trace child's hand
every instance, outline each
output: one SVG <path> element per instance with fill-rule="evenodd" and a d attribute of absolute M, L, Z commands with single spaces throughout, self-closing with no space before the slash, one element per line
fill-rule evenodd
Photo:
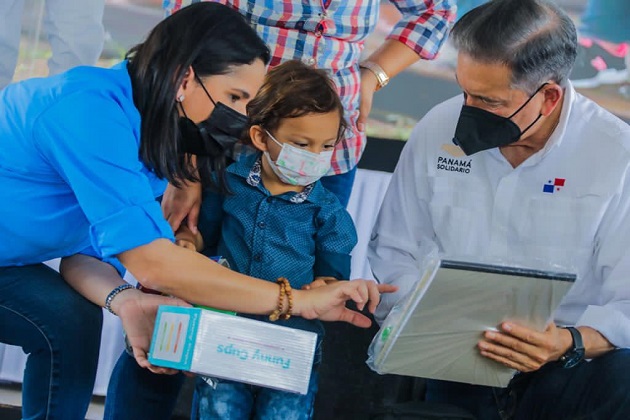
<path fill-rule="evenodd" d="M 302 290 L 308 290 L 317 288 L 322 287 L 327 285 L 339 281 L 335 278 L 333 277 L 327 277 L 319 276 L 321 277 L 316 277 L 314 281 L 312 283 L 302 286 Z"/>
<path fill-rule="evenodd" d="M 192 241 L 185 239 L 177 239 L 175 243 L 179 246 L 193 251 L 196 251 L 196 247 L 195 245 Z"/>

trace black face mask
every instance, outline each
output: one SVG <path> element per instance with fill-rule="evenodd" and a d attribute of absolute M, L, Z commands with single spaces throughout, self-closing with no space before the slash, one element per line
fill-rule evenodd
<path fill-rule="evenodd" d="M 464 105 L 462 108 L 455 132 L 455 135 L 452 141 L 463 150 L 466 155 L 471 155 L 480 151 L 503 146 L 513 143 L 519 140 L 525 132 L 529 130 L 542 116 L 541 113 L 523 132 L 511 119 L 523 109 L 531 100 L 546 84 L 546 83 L 538 88 L 521 107 L 508 117 L 503 117 L 480 108 Z"/>
<path fill-rule="evenodd" d="M 179 122 L 179 127 L 182 138 L 183 152 L 202 156 L 216 156 L 227 153 L 230 153 L 235 143 L 239 141 L 248 121 L 246 116 L 225 105 L 221 102 L 217 103 L 212 98 L 201 81 L 198 79 L 203 89 L 215 107 L 207 119 L 196 124 L 187 117 L 183 107 L 184 117 L 180 117 Z"/>

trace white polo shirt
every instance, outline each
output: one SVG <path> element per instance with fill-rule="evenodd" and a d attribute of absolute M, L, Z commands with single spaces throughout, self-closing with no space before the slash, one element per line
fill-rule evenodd
<path fill-rule="evenodd" d="M 484 260 L 497 260 L 546 269 L 551 266 L 578 271 L 579 278 L 556 312 L 555 321 L 561 325 L 589 326 L 599 331 L 617 347 L 630 347 L 630 126 L 578 93 L 567 84 L 560 122 L 545 147 L 514 169 L 497 148 L 466 156 L 451 142 L 463 101 L 463 96 L 455 97 L 435 107 L 416 125 L 397 165 L 373 231 L 368 254 L 372 269 L 379 282 L 398 284 L 401 290 L 393 295 L 384 295 L 376 315 L 381 322 L 396 301 L 410 289 L 418 278 L 423 257 L 433 246 L 446 256 L 472 257 Z"/>

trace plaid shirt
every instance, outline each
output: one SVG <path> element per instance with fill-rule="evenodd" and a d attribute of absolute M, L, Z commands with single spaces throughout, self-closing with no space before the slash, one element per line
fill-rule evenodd
<path fill-rule="evenodd" d="M 358 65 L 365 38 L 374 31 L 379 17 L 379 0 L 338 0 L 302 1 L 254 0 L 245 1 L 235 0 L 210 0 L 229 5 L 245 16 L 270 48 L 272 53 L 271 66 L 275 66 L 286 60 L 299 59 L 306 63 L 329 71 L 341 97 L 351 129 L 337 147 L 332 160 L 331 174 L 345 173 L 355 167 L 365 146 L 365 135 L 356 129 L 359 110 L 360 76 Z M 441 45 L 446 39 L 449 26 L 455 15 L 454 0 L 390 0 L 402 14 L 401 20 L 395 25 L 388 38 L 399 41 L 411 48 L 423 59 L 431 59 L 435 57 Z M 165 13 L 170 14 L 189 4 L 201 0 L 164 0 Z"/>

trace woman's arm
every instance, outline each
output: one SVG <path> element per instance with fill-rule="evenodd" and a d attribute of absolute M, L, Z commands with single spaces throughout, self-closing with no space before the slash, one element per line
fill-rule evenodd
<path fill-rule="evenodd" d="M 122 253 L 118 257 L 123 264 L 143 285 L 169 295 L 176 296 L 189 302 L 221 309 L 254 314 L 269 314 L 276 309 L 280 286 L 274 283 L 253 278 L 230 270 L 212 261 L 200 254 L 183 249 L 164 239 L 159 239 L 150 243 Z M 341 282 L 309 291 L 293 290 L 293 314 L 309 319 L 317 318 L 327 321 L 345 321 L 361 327 L 368 327 L 370 323 L 369 319 L 358 313 L 344 307 L 347 300 L 354 300 L 360 310 L 368 303 L 370 311 L 374 311 L 380 299 L 380 292 L 390 292 L 396 289 L 392 286 L 378 285 L 371 281 L 356 280 L 348 282 Z"/>

